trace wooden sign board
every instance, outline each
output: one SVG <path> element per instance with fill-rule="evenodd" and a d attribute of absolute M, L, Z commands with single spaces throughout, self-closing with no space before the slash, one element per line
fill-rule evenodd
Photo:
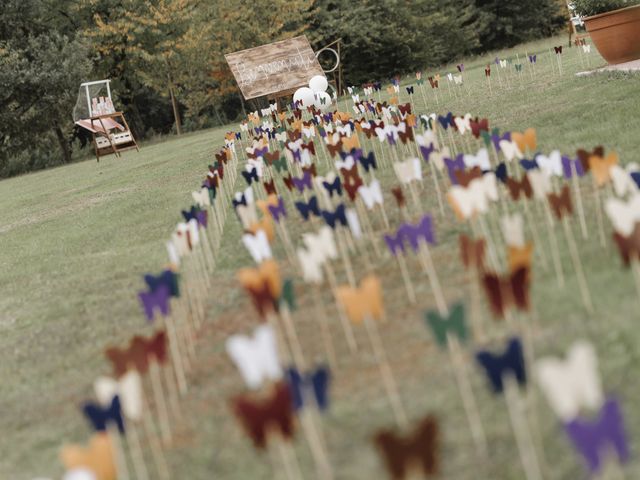
<path fill-rule="evenodd" d="M 245 99 L 249 99 L 282 92 L 291 91 L 303 86 L 307 86 L 310 79 L 316 75 L 324 75 L 323 71 L 305 35 L 225 55 L 227 61 Z"/>

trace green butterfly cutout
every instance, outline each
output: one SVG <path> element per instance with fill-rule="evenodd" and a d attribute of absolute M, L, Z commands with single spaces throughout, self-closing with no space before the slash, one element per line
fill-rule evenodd
<path fill-rule="evenodd" d="M 216 189 L 214 188 L 207 188 L 209 194 L 210 202 L 211 203 L 213 204 L 215 202 L 216 194 Z"/>
<path fill-rule="evenodd" d="M 492 135 L 499 135 L 500 130 L 498 129 L 500 128 L 495 128 L 490 132 L 488 132 L 484 130 L 481 131 L 480 134 L 484 142 L 486 147 L 490 146 L 492 142 Z"/>
<path fill-rule="evenodd" d="M 424 85 L 425 82 L 424 79 L 418 79 L 417 82 L 418 85 Z"/>
<path fill-rule="evenodd" d="M 463 343 L 468 337 L 468 333 L 465 321 L 464 306 L 462 303 L 456 303 L 450 310 L 448 318 L 442 318 L 437 311 L 429 311 L 425 313 L 425 321 L 432 331 L 439 346 L 446 347 L 448 342 L 447 336 L 449 332 L 457 336 Z"/>
<path fill-rule="evenodd" d="M 296 303 L 294 290 L 293 285 L 293 280 L 287 278 L 283 283 L 282 290 L 279 303 L 281 305 L 285 304 L 293 312 L 296 308 Z"/>
<path fill-rule="evenodd" d="M 286 159 L 283 155 L 277 160 L 273 161 L 272 165 L 275 167 L 278 172 L 285 171 L 285 173 L 288 169 L 288 167 Z"/>
<path fill-rule="evenodd" d="M 516 63 L 515 68 L 517 72 L 521 72 L 522 70 L 523 65 L 521 64 L 517 64 Z"/>

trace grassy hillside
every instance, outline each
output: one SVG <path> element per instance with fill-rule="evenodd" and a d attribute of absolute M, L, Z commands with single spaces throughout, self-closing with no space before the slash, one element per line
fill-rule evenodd
<path fill-rule="evenodd" d="M 58 449 L 63 442 L 84 442 L 90 433 L 77 405 L 91 395 L 94 377 L 110 370 L 101 352 L 108 344 L 122 345 L 133 333 L 148 332 L 135 295 L 144 272 L 160 270 L 166 261 L 165 242 L 201 179 L 214 149 L 223 143 L 223 133 L 231 127 L 188 135 L 97 162 L 88 161 L 0 182 L 0 410 L 1 450 L 0 477 L 16 480 L 59 474 Z M 619 152 L 623 162 L 639 161 L 640 97 L 637 75 L 605 74 L 577 78 L 572 74 L 586 68 L 574 48 L 564 53 L 562 77 L 547 48 L 565 42 L 565 37 L 526 45 L 498 54 L 502 57 L 538 53 L 535 75 L 510 79 L 510 88 L 501 87 L 494 68 L 490 93 L 482 69 L 495 55 L 465 61 L 466 86 L 453 98 L 445 86 L 440 92 L 440 105 L 434 105 L 430 91 L 427 111 L 466 113 L 487 117 L 504 131 L 536 127 L 541 151 L 557 148 L 566 153 L 600 144 Z M 375 260 L 376 271 L 382 276 L 389 323 L 379 326 L 410 418 L 415 420 L 432 410 L 440 416 L 444 432 L 444 478 L 466 479 L 479 478 L 520 479 L 522 474 L 502 399 L 492 397 L 481 374 L 474 375 L 473 384 L 490 444 L 491 459 L 476 461 L 446 354 L 439 353 L 422 322 L 422 310 L 435 307 L 427 279 L 410 259 L 410 270 L 418 291 L 418 307 L 408 307 L 397 264 L 388 257 Z M 217 478 L 273 478 L 270 459 L 256 454 L 228 412 L 227 397 L 243 390 L 238 374 L 225 355 L 222 344 L 229 333 L 249 331 L 258 321 L 233 279 L 237 267 L 251 264 L 249 255 L 239 245 L 240 225 L 230 216 L 208 304 L 209 319 L 197 340 L 199 363 L 190 377 L 191 388 L 182 405 L 186 418 L 168 455 L 173 477 L 194 480 Z M 583 241 L 575 222 L 573 226 L 597 312 L 589 316 L 582 306 L 562 230 L 558 228 L 567 286 L 558 290 L 552 270 L 535 266 L 533 296 L 535 307 L 533 322 L 536 355 L 563 352 L 575 337 L 588 338 L 597 346 L 606 389 L 622 398 L 633 446 L 639 442 L 640 414 L 636 407 L 640 399 L 634 381 L 640 362 L 636 324 L 638 304 L 630 274 L 622 269 L 610 241 L 605 249 L 598 246 L 590 180 L 582 180 L 591 237 Z M 394 424 L 364 330 L 357 329 L 358 355 L 350 355 L 336 318 L 330 319 L 339 360 L 332 387 L 332 406 L 323 424 L 337 478 L 382 478 L 381 467 L 369 440 L 375 429 Z M 438 245 L 432 253 L 449 302 L 468 297 L 469 282 L 457 260 L 457 233 L 467 229 L 448 217 L 435 216 Z M 579 479 L 581 469 L 544 400 L 538 396 L 536 409 L 548 464 L 547 478 Z M 312 291 L 299 283 L 300 310 L 294 315 L 308 359 L 322 359 L 323 352 L 311 306 Z M 308 478 L 313 470 L 306 444 L 301 440 L 295 448 Z M 434 194 L 427 189 L 421 196 L 425 210 L 437 212 Z M 390 195 L 385 196 L 392 226 L 401 222 Z M 396 183 L 392 171 L 379 172 L 386 189 Z M 632 459 L 628 479 L 640 475 L 640 462 Z M 498 323 L 490 329 L 498 337 L 510 329 Z M 591 54 L 590 65 L 603 64 L 595 52 Z M 419 94 L 413 98 L 418 110 L 425 111 Z M 295 225 L 292 238 L 310 227 Z M 489 328 L 490 316 L 483 307 L 483 320 Z M 235 189 L 245 188 L 241 176 Z M 295 272 L 284 262 L 285 273 Z"/>

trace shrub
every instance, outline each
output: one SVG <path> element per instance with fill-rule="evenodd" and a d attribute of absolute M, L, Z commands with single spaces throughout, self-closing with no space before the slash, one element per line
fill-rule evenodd
<path fill-rule="evenodd" d="M 572 3 L 575 9 L 576 14 L 583 17 L 591 16 L 631 6 L 640 4 L 640 0 L 573 0 Z"/>

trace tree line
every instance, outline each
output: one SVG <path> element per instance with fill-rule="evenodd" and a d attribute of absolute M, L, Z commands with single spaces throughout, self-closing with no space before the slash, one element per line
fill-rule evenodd
<path fill-rule="evenodd" d="M 511 46 L 527 40 L 548 36 L 566 24 L 566 12 L 562 0 L 367 0 L 352 2 L 341 0 L 218 0 L 214 2 L 198 0 L 4 0 L 0 18 L 0 178 L 70 162 L 87 154 L 90 138 L 72 123 L 72 114 L 81 81 L 111 79 L 115 105 L 124 112 L 137 139 L 201 129 L 236 121 L 244 112 L 260 106 L 255 100 L 244 104 L 223 54 L 256 46 L 305 33 L 316 50 L 340 37 L 345 82 L 351 86 L 406 74 L 421 68 L 437 66 L 468 55 Z"/>

